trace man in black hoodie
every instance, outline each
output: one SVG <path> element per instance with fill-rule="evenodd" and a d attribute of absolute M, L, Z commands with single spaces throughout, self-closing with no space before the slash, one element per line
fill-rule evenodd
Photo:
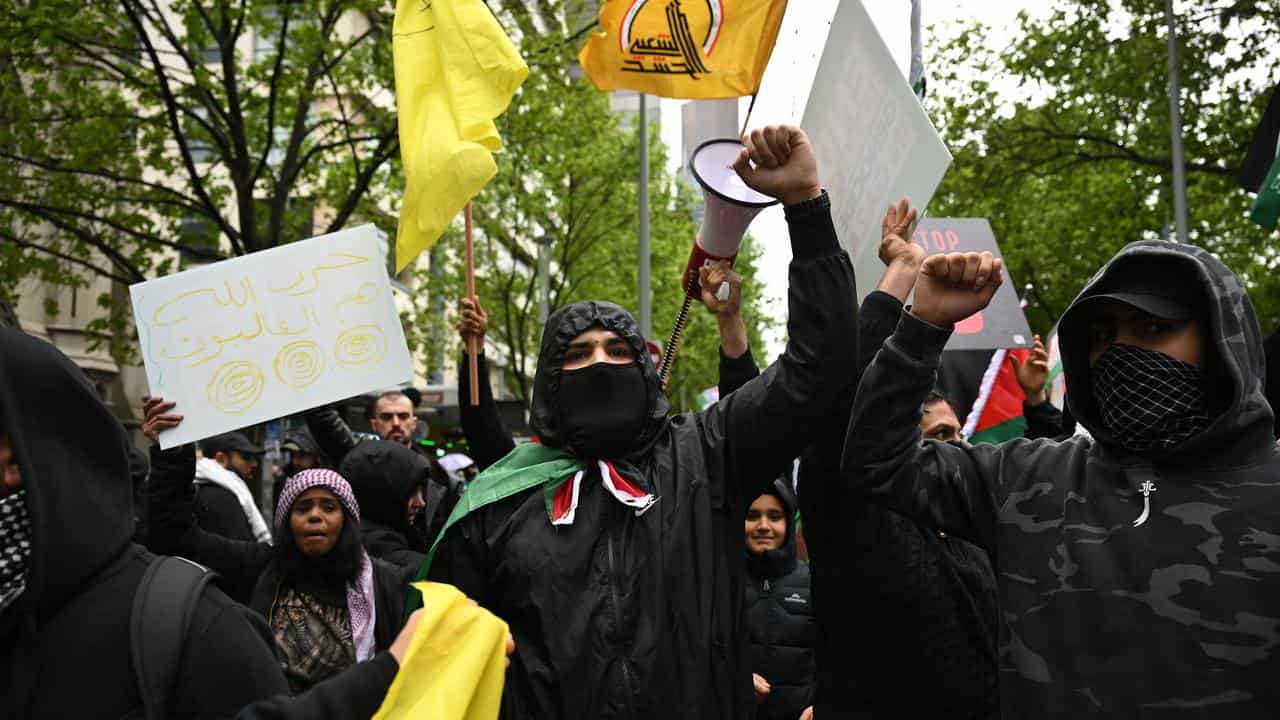
<path fill-rule="evenodd" d="M 51 345 L 16 330 L 0 328 L 0 541 L 0 718 L 122 717 L 143 709 L 131 657 L 130 619 L 135 592 L 153 556 L 130 540 L 134 531 L 125 431 L 98 398 L 83 372 Z M 304 698 L 291 700 L 263 620 L 212 586 L 206 586 L 192 612 L 168 707 L 170 717 L 193 718 L 251 717 L 255 718 L 368 716 L 376 709 L 395 674 L 395 660 L 363 664 Z M 65 412 L 75 416 L 79 432 L 70 440 L 65 430 Z"/>
<path fill-rule="evenodd" d="M 919 402 L 933 385 L 940 353 L 954 323 L 986 305 L 999 282 L 999 263 L 986 254 L 936 256 L 925 261 L 916 290 L 916 301 L 862 378 L 847 435 L 843 467 L 844 483 L 932 527 L 970 539 L 990 553 L 997 575 L 1004 619 L 1000 688 L 1004 717 L 1075 717 L 1092 713 L 1121 717 L 1275 717 L 1280 707 L 1280 520 L 1280 459 L 1272 433 L 1272 412 L 1264 397 L 1262 343 L 1251 304 L 1238 278 L 1210 254 L 1194 246 L 1148 241 L 1129 244 L 1089 282 L 1059 323 L 1070 411 L 1092 437 L 970 446 L 929 441 L 920 446 L 916 434 Z"/>
<path fill-rule="evenodd" d="M 805 444 L 829 399 L 853 379 L 837 371 L 837 359 L 856 352 L 856 314 L 852 268 L 838 244 L 811 147 L 799 128 L 775 127 L 754 131 L 736 167 L 747 183 L 784 201 L 792 239 L 787 350 L 763 375 L 705 411 L 672 416 L 635 320 L 623 309 L 608 302 L 580 302 L 557 311 L 547 321 L 534 383 L 532 424 L 542 443 L 521 445 L 475 480 L 460 501 L 428 562 L 430 578 L 450 582 L 510 623 L 517 645 L 504 688 L 504 718 L 686 718 L 740 720 L 748 711 L 751 693 L 743 611 L 742 520 L 750 502 L 765 490 Z"/>

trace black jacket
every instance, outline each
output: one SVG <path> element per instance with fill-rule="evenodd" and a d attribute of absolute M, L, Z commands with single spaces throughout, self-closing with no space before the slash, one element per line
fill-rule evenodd
<path fill-rule="evenodd" d="M 756 709 L 757 720 L 797 720 L 806 707 L 812 704 L 816 670 L 814 655 L 817 625 L 813 610 L 808 565 L 796 558 L 795 510 L 796 502 L 786 478 L 776 481 L 773 495 L 779 499 L 787 516 L 786 538 L 781 548 L 758 555 L 748 552 L 746 563 L 747 575 L 745 602 L 751 657 L 751 670 L 765 679 L 771 686 L 770 694 Z"/>
<path fill-rule="evenodd" d="M 351 486 L 361 511 L 361 535 L 364 546 L 372 557 L 381 558 L 395 565 L 416 571 L 425 557 L 425 542 L 417 529 L 411 526 L 407 514 L 407 501 L 417 487 L 427 487 L 431 467 L 429 462 L 419 454 L 395 442 L 381 440 L 361 442 L 348 452 L 338 470 Z"/>
<path fill-rule="evenodd" d="M 151 454 L 152 471 L 148 501 L 151 518 L 150 547 L 157 552 L 180 555 L 213 569 L 225 579 L 229 595 L 268 618 L 278 590 L 275 548 L 264 543 L 234 541 L 206 532 L 192 521 L 192 477 L 194 473 L 194 453 L 190 444 L 163 451 L 154 445 Z M 412 571 L 376 558 L 372 558 L 375 590 L 375 647 L 382 652 L 391 646 L 402 624 L 406 586 Z"/>
<path fill-rule="evenodd" d="M 51 345 L 12 329 L 0 329 L 0 434 L 8 434 L 18 459 L 32 529 L 26 589 L 0 617 L 0 718 L 39 718 L 120 717 L 142 709 L 130 658 L 130 617 L 135 591 L 152 555 L 130 541 L 134 530 L 125 431 L 102 404 L 83 373 Z M 249 703 L 288 691 L 261 622 L 215 587 L 207 588 L 197 603 L 184 644 L 171 707 L 175 717 L 212 718 L 231 716 Z M 75 417 L 75 434 L 68 434 L 66 418 Z M 194 471 L 189 467 L 183 481 L 189 486 Z"/>
<path fill-rule="evenodd" d="M 906 313 L 862 379 L 847 435 L 842 480 L 852 490 L 867 492 L 927 526 L 970 539 L 989 552 L 996 570 L 1007 633 L 1001 654 L 1001 697 L 1005 717 L 1275 717 L 1280 708 L 1280 573 L 1276 573 L 1280 534 L 1280 455 L 1273 436 L 1272 412 L 1264 397 L 1262 343 L 1252 306 L 1238 278 L 1210 254 L 1194 246 L 1152 241 L 1129 244 L 1090 282 L 1059 324 L 1064 368 L 1071 381 L 1066 402 L 1075 417 L 1092 435 L 1062 442 L 1015 440 L 997 445 L 963 445 L 918 440 L 919 403 L 931 387 L 947 333 Z M 1109 436 L 1091 397 L 1088 324 L 1077 320 L 1080 301 L 1095 294 L 1118 264 L 1153 260 L 1177 263 L 1196 278 L 1206 300 L 1203 310 L 1216 389 L 1214 423 L 1161 457 L 1144 459 L 1127 453 Z"/>
<path fill-rule="evenodd" d="M 572 526 L 551 526 L 541 490 L 527 490 L 471 513 L 445 533 L 430 578 L 452 583 L 508 622 L 517 642 L 504 693 L 505 718 L 718 718 L 740 720 L 748 711 L 751 692 L 743 609 L 743 519 L 747 506 L 791 461 L 814 430 L 814 420 L 831 395 L 853 379 L 836 372 L 832 360 L 856 352 L 856 336 L 829 329 L 853 327 L 856 312 L 852 268 L 838 246 L 828 211 L 820 210 L 802 217 L 789 212 L 794 258 L 790 268 L 789 341 L 785 354 L 759 378 L 705 411 L 668 417 L 668 406 L 634 320 L 615 304 L 585 301 L 559 310 L 548 320 L 535 379 L 532 426 L 545 445 L 562 448 L 557 387 L 567 344 L 579 333 L 597 324 L 620 334 L 638 354 L 649 395 L 648 423 L 627 460 L 661 499 L 640 517 L 608 496 L 598 481 L 585 482 Z"/>
<path fill-rule="evenodd" d="M 469 362 L 464 351 L 458 365 L 459 410 L 461 427 L 466 437 L 469 454 L 475 463 L 478 470 L 482 471 L 509 453 L 515 446 L 510 433 L 503 423 L 490 387 L 487 360 L 483 352 L 478 353 L 478 374 L 479 404 L 472 407 L 465 393 L 469 392 L 470 375 Z"/>
<path fill-rule="evenodd" d="M 220 486 L 209 483 L 196 483 L 193 509 L 197 524 L 206 531 L 230 539 L 251 542 L 255 540 L 247 518 L 236 496 L 230 491 Z"/>
<path fill-rule="evenodd" d="M 818 629 L 815 717 L 901 716 L 906 717 L 987 718 L 999 715 L 997 664 L 998 608 L 995 577 L 986 553 L 976 545 L 937 530 L 846 490 L 839 479 L 839 461 L 853 393 L 844 393 L 815 442 L 802 453 L 798 481 L 804 531 L 811 562 L 809 570 Z M 858 378 L 895 327 L 904 305 L 893 296 L 875 290 L 865 297 L 858 314 L 859 356 L 849 363 L 849 373 Z M 749 377 L 755 366 L 721 357 L 722 391 L 727 377 L 738 383 Z M 928 684 L 928 692 L 902 693 L 902 677 L 919 677 Z"/>

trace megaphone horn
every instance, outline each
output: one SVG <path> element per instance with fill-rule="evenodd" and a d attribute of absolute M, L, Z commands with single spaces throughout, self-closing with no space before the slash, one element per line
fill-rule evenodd
<path fill-rule="evenodd" d="M 704 142 L 696 148 L 688 163 L 691 173 L 704 191 L 704 217 L 682 278 L 685 296 L 658 372 L 661 381 L 665 384 L 685 327 L 692 302 L 700 295 L 699 269 L 710 262 L 727 260 L 732 264 L 738 254 L 743 236 L 753 219 L 761 210 L 779 202 L 746 186 L 732 166 L 745 146 L 737 139 L 717 139 Z"/>
<path fill-rule="evenodd" d="M 685 271 L 683 284 L 686 289 L 697 284 L 699 268 L 712 261 L 727 260 L 732 264 L 738 254 L 743 236 L 755 216 L 762 210 L 779 202 L 747 186 L 732 167 L 744 146 L 736 139 L 717 139 L 705 142 L 697 147 L 690 159 L 689 167 L 694 178 L 702 188 L 704 197 L 704 217 Z"/>

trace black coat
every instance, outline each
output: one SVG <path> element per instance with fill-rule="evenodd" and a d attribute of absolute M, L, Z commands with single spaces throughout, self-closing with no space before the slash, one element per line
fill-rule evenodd
<path fill-rule="evenodd" d="M 758 555 L 747 552 L 747 575 L 745 603 L 751 652 L 751 670 L 766 680 L 771 686 L 770 694 L 756 709 L 757 720 L 798 720 L 804 709 L 812 704 L 816 672 L 814 652 L 817 624 L 813 609 L 808 565 L 796 558 L 795 500 L 789 488 L 781 480 L 776 482 L 774 496 L 779 498 L 788 519 L 785 542 L 780 548 Z"/>
<path fill-rule="evenodd" d="M 51 345 L 12 329 L 0 329 L 0 433 L 8 435 L 18 458 L 31 526 L 32 551 L 27 564 L 27 589 L 0 616 L 0 716 L 7 719 L 103 717 L 117 718 L 142 709 L 130 658 L 130 617 L 135 591 L 152 556 L 130 540 L 134 531 L 129 468 L 124 430 L 97 398 L 96 392 L 81 371 Z M 176 717 L 209 718 L 229 716 L 251 702 L 289 691 L 261 622 L 215 587 L 207 588 L 196 604 L 177 671 L 171 707 Z M 75 435 L 67 433 L 67 417 L 75 417 Z M 194 471 L 189 468 L 184 478 L 188 488 Z"/>
<path fill-rule="evenodd" d="M 608 495 L 596 477 L 584 481 L 573 525 L 551 526 L 540 489 L 527 490 L 474 511 L 444 534 L 430 578 L 452 583 L 508 622 L 517 642 L 504 693 L 505 718 L 695 718 L 739 720 L 749 712 L 751 690 L 743 601 L 743 517 L 748 505 L 785 468 L 805 444 L 831 395 L 853 379 L 835 371 L 834 359 L 856 352 L 856 335 L 830 330 L 855 324 L 854 279 L 848 259 L 839 249 L 828 211 L 819 210 L 804 216 L 789 215 L 793 241 L 787 351 L 759 378 L 705 411 L 671 416 L 635 321 L 617 305 L 587 301 L 560 310 L 548 320 L 535 379 L 532 426 L 546 446 L 565 447 L 559 423 L 558 383 L 566 347 L 581 332 L 598 324 L 621 335 L 638 354 L 649 394 L 648 423 L 626 460 L 661 499 L 640 517 Z"/>
<path fill-rule="evenodd" d="M 163 451 L 154 445 L 151 454 L 152 473 L 148 491 L 151 530 L 149 538 L 150 547 L 155 551 L 183 556 L 213 569 L 224 578 L 230 595 L 267 618 L 278 591 L 276 549 L 264 543 L 235 541 L 208 533 L 194 523 L 192 517 L 192 486 L 189 479 L 194 475 L 194 453 L 190 444 Z M 373 557 L 372 561 L 375 590 L 375 647 L 380 651 L 390 648 L 402 624 L 405 592 L 413 571 Z"/>
<path fill-rule="evenodd" d="M 904 717 L 988 718 L 1000 715 L 997 667 L 998 607 L 995 576 L 986 553 L 976 545 L 931 528 L 852 491 L 839 475 L 840 459 L 853 393 L 839 399 L 840 408 L 800 459 L 799 494 L 819 624 L 818 665 L 815 717 L 899 716 Z M 848 359 L 850 375 L 860 376 L 899 321 L 903 303 L 878 290 L 867 295 L 859 312 L 860 354 Z M 904 677 L 918 678 L 925 691 L 904 693 L 901 689 Z"/>
<path fill-rule="evenodd" d="M 244 541 L 256 541 L 252 530 L 239 501 L 233 493 L 225 488 L 211 483 L 196 483 L 194 511 L 197 524 L 206 531 L 227 538 Z"/>

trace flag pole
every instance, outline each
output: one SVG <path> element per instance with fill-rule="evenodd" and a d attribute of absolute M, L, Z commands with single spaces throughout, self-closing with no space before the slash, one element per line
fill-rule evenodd
<path fill-rule="evenodd" d="M 1171 112 L 1172 162 L 1177 240 L 1180 243 L 1188 243 L 1188 226 L 1186 184 L 1184 161 L 1182 119 L 1180 109 L 1180 95 L 1178 69 L 1176 20 L 1172 0 L 1165 0 L 1165 13 L 1168 30 L 1169 91 Z"/>
<path fill-rule="evenodd" d="M 640 332 L 647 342 L 651 337 L 651 282 L 649 188 L 649 166 L 647 110 L 646 93 L 640 92 L 638 98 L 639 169 L 638 190 L 639 221 L 638 238 L 638 291 L 639 299 L 638 308 Z"/>
<path fill-rule="evenodd" d="M 468 298 L 475 296 L 473 225 L 472 205 L 469 201 L 465 207 L 465 252 L 466 292 Z M 470 405 L 474 407 L 479 405 L 478 365 L 478 354 L 479 350 L 476 336 L 470 336 L 467 340 L 467 350 L 470 383 L 469 392 Z"/>

